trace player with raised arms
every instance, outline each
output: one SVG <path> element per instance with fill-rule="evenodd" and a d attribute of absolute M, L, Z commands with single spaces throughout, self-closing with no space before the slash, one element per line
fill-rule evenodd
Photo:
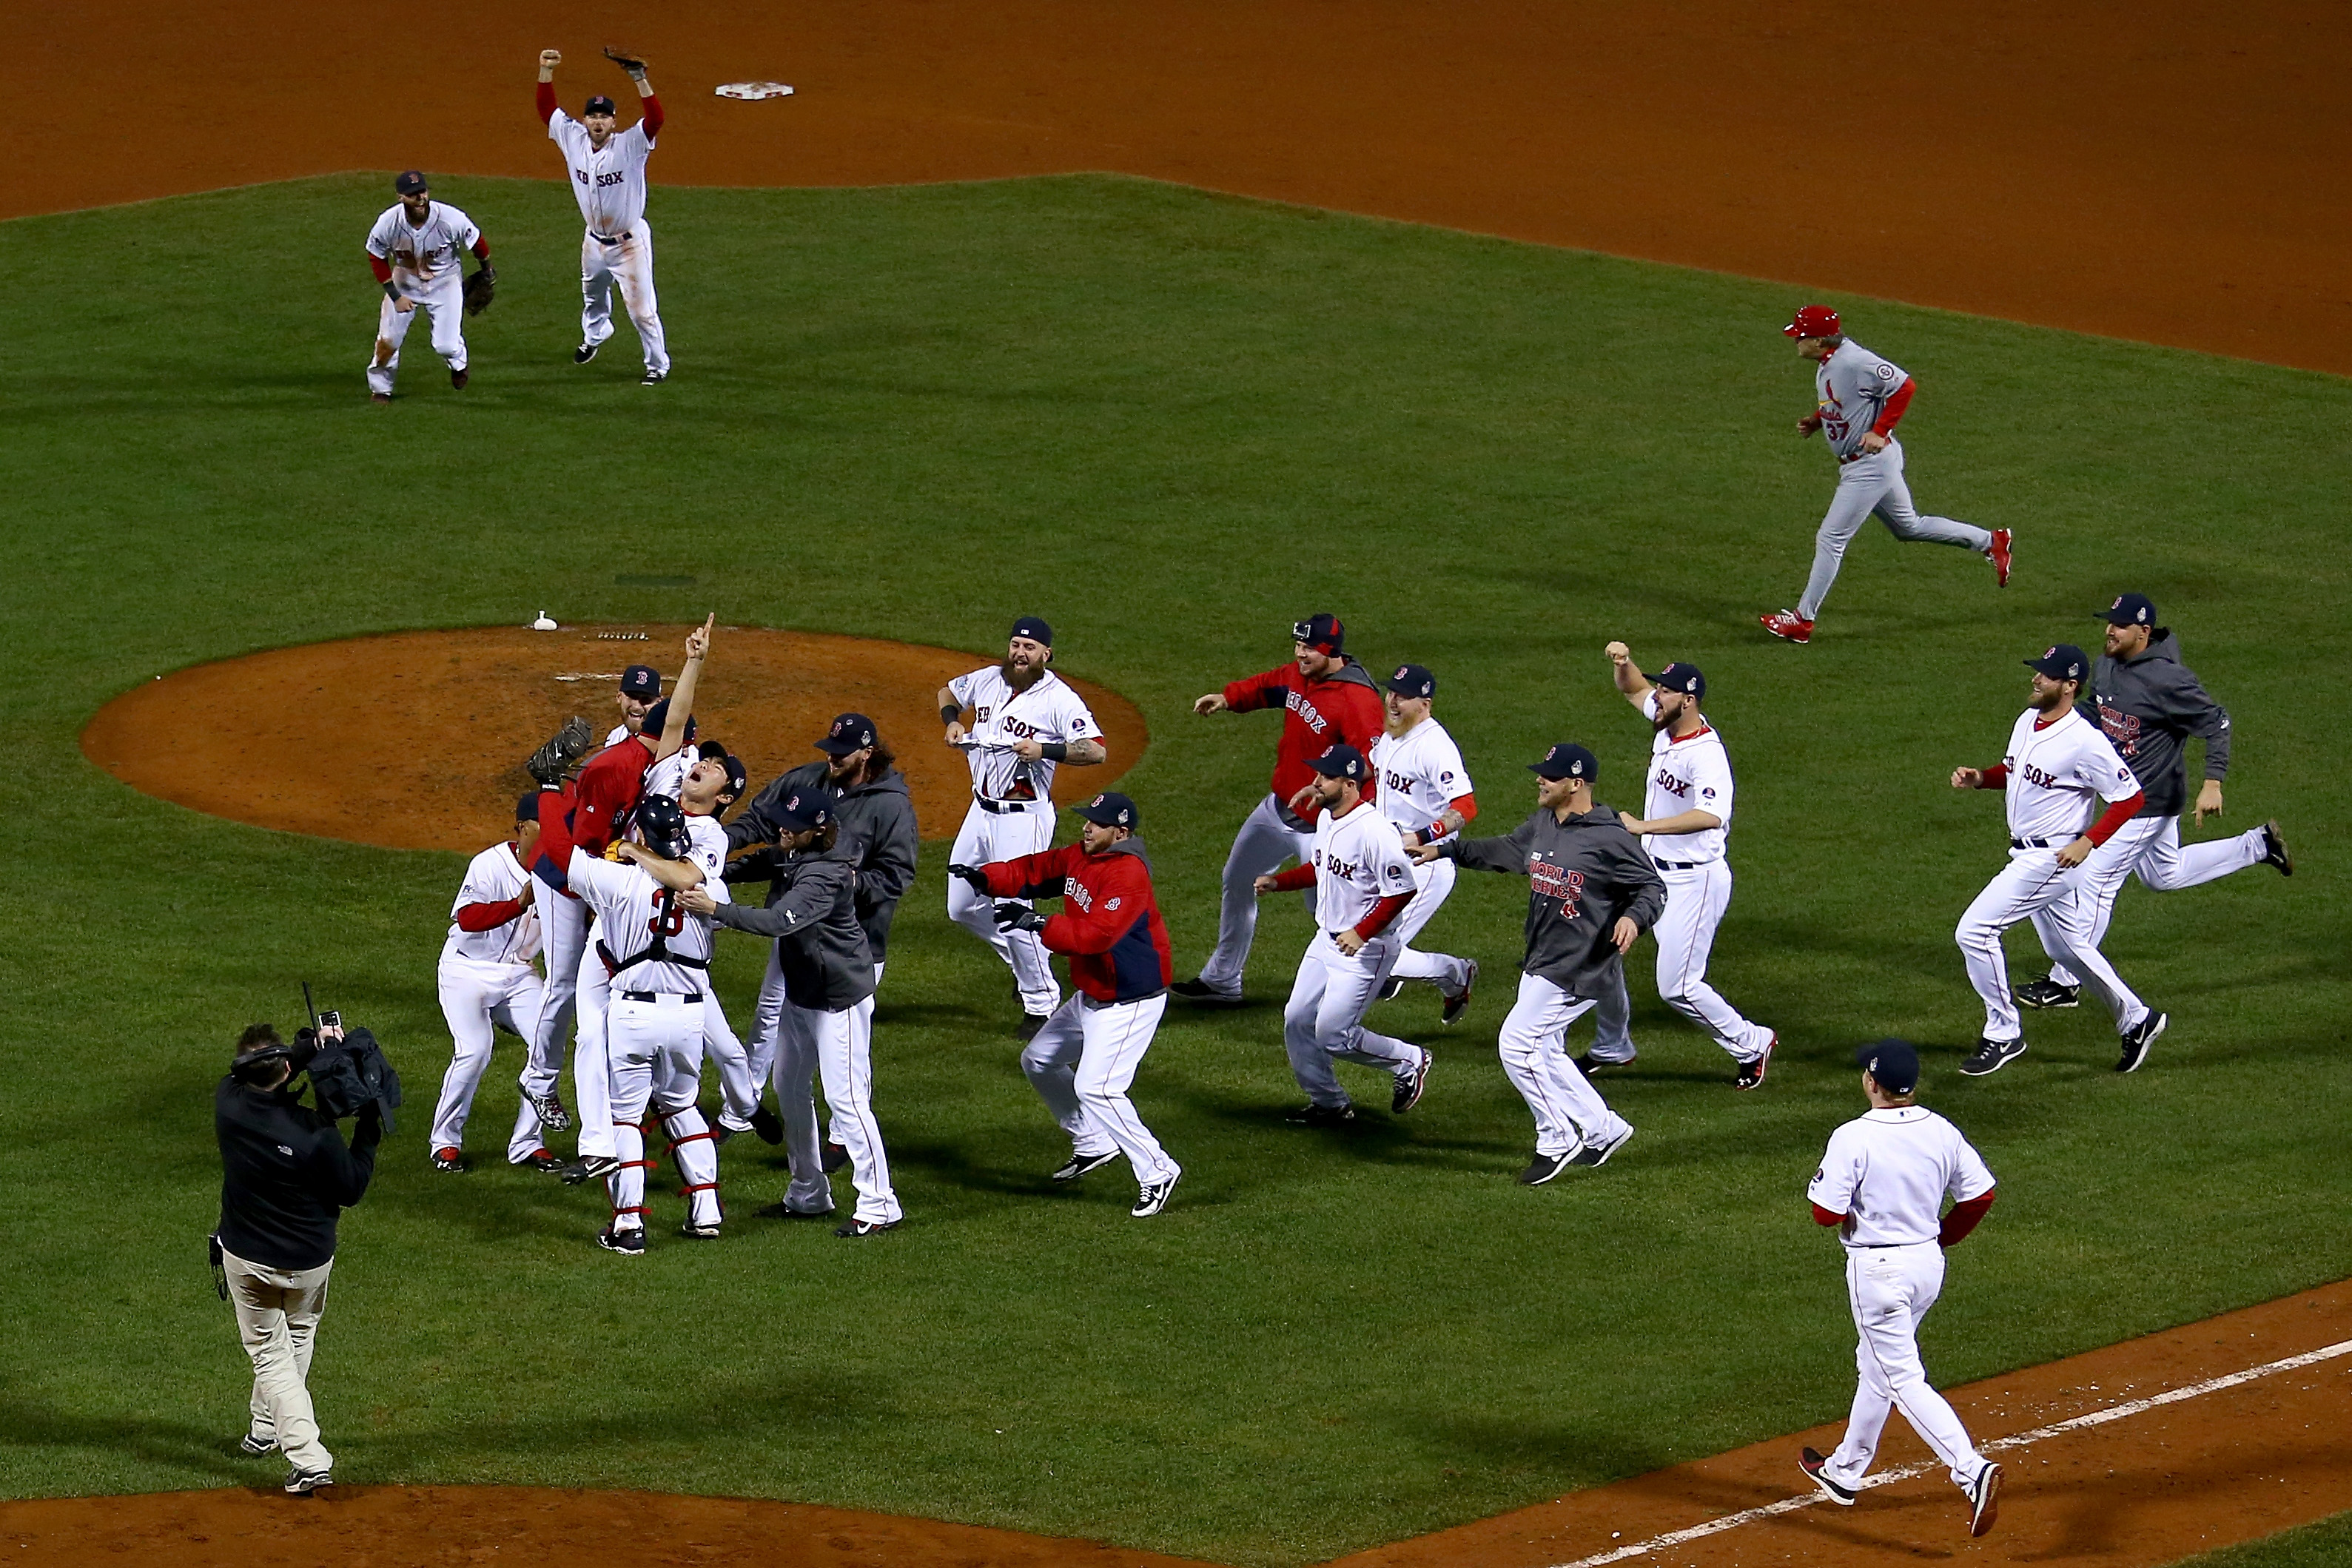
<path fill-rule="evenodd" d="M 631 77 L 643 104 L 642 119 L 625 131 L 618 131 L 614 100 L 602 94 L 590 97 L 578 121 L 561 111 L 551 80 L 562 53 L 550 47 L 540 53 L 536 101 L 538 119 L 563 155 L 585 227 L 581 254 L 582 340 L 573 356 L 575 363 L 588 363 L 613 332 L 610 295 L 615 285 L 640 338 L 645 361 L 644 385 L 665 382 L 672 369 L 653 282 L 653 232 L 644 217 L 647 191 L 646 165 L 664 123 L 663 109 L 648 80 L 646 61 L 623 50 L 604 50 Z"/>

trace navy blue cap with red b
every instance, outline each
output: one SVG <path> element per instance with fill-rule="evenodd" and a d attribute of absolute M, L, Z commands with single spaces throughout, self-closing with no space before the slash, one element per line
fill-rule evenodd
<path fill-rule="evenodd" d="M 657 698 L 660 694 L 662 677 L 654 667 L 633 664 L 623 672 L 619 685 L 620 693 L 626 696 L 647 699 Z"/>
<path fill-rule="evenodd" d="M 640 734 L 645 738 L 657 741 L 666 727 L 670 699 L 665 698 L 652 706 L 644 716 Z M 690 715 L 686 721 L 683 740 L 692 741 L 697 732 L 694 718 Z"/>
<path fill-rule="evenodd" d="M 429 187 L 426 178 L 421 171 L 410 170 L 402 172 L 395 177 L 395 193 L 404 197 L 425 193 Z"/>
<path fill-rule="evenodd" d="M 815 743 L 815 748 L 836 758 L 874 746 L 877 740 L 877 728 L 872 719 L 859 713 L 845 713 L 833 721 L 826 737 Z"/>
<path fill-rule="evenodd" d="M 1919 1077 L 1920 1066 L 1916 1048 L 1909 1042 L 1896 1038 L 1886 1038 L 1861 1047 L 1856 1053 L 1857 1064 L 1864 1068 L 1886 1093 L 1898 1095 L 1908 1093 L 1916 1089 Z"/>
<path fill-rule="evenodd" d="M 1706 691 L 1706 679 L 1696 666 L 1679 661 L 1669 664 L 1664 671 L 1644 676 L 1659 688 L 1703 698 Z"/>
<path fill-rule="evenodd" d="M 1597 776 L 1597 759 L 1588 748 L 1574 743 L 1559 743 L 1552 747 L 1542 760 L 1529 766 L 1529 770 L 1547 779 L 1556 781 L 1566 779 L 1577 779 L 1590 781 Z"/>
<path fill-rule="evenodd" d="M 1368 769 L 1366 760 L 1357 748 L 1344 744 L 1335 744 L 1309 761 L 1308 766 L 1322 776 L 1360 782 L 1366 778 Z"/>
<path fill-rule="evenodd" d="M 1408 698 L 1428 698 L 1434 695 L 1434 674 L 1425 667 L 1412 663 L 1399 666 L 1391 676 L 1384 684 L 1389 691 Z"/>
<path fill-rule="evenodd" d="M 1139 813 L 1132 800 L 1121 792 L 1103 792 L 1082 805 L 1073 808 L 1076 815 L 1098 825 L 1125 828 L 1133 831 L 1139 824 Z"/>
<path fill-rule="evenodd" d="M 1053 633 L 1049 624 L 1041 618 L 1032 615 L 1024 615 L 1015 622 L 1010 633 L 1009 640 L 1027 639 L 1050 648 L 1053 643 Z"/>
<path fill-rule="evenodd" d="M 2097 618 L 2115 625 L 2153 627 L 2156 621 L 2156 608 L 2147 596 L 2135 592 L 2119 595 L 2108 609 L 2098 613 Z"/>
<path fill-rule="evenodd" d="M 583 113 L 591 115 L 597 114 L 616 115 L 616 105 L 612 98 L 603 95 L 595 95 L 587 99 Z"/>
<path fill-rule="evenodd" d="M 832 821 L 837 800 L 829 790 L 812 788 L 794 792 L 774 808 L 773 820 L 782 831 L 796 832 L 822 829 Z"/>
<path fill-rule="evenodd" d="M 2089 662 L 2083 650 L 2074 644 L 2058 644 L 2048 648 L 2041 657 L 2023 660 L 2025 664 L 2049 679 L 2081 681 L 2088 674 Z"/>

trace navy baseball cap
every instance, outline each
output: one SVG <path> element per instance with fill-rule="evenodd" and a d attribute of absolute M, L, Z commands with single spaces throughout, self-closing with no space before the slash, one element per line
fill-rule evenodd
<path fill-rule="evenodd" d="M 826 737 L 815 743 L 815 748 L 835 758 L 876 745 L 877 731 L 873 720 L 862 714 L 844 713 L 833 721 Z"/>
<path fill-rule="evenodd" d="M 539 792 L 535 791 L 520 797 L 517 804 L 515 817 L 515 821 L 538 821 L 540 813 Z"/>
<path fill-rule="evenodd" d="M 1050 648 L 1053 643 L 1053 634 L 1049 624 L 1041 618 L 1031 615 L 1024 615 L 1013 623 L 1008 639 L 1029 639 Z"/>
<path fill-rule="evenodd" d="M 619 690 L 623 695 L 652 699 L 660 696 L 662 678 L 658 671 L 648 665 L 632 664 L 624 671 L 620 678 Z"/>
<path fill-rule="evenodd" d="M 1434 696 L 1434 675 L 1426 667 L 1412 664 L 1400 665 L 1385 684 L 1387 689 L 1402 696 L 1425 698 Z"/>
<path fill-rule="evenodd" d="M 1865 1069 L 1885 1091 L 1891 1094 L 1908 1094 L 1916 1089 L 1921 1071 L 1916 1047 L 1908 1041 L 1895 1038 L 1887 1038 L 1862 1046 L 1856 1052 L 1856 1064 Z"/>
<path fill-rule="evenodd" d="M 812 788 L 793 792 L 776 806 L 773 819 L 782 831 L 795 832 L 821 829 L 833 821 L 837 798 L 829 790 Z"/>
<path fill-rule="evenodd" d="M 748 771 L 741 758 L 730 753 L 722 753 L 716 760 L 719 761 L 727 772 L 726 792 L 731 800 L 740 800 L 748 785 Z"/>
<path fill-rule="evenodd" d="M 2084 680 L 2089 672 L 2089 662 L 2083 650 L 2074 644 L 2058 644 L 2048 648 L 2041 657 L 2025 659 L 2023 663 L 2046 677 L 2055 680 Z"/>
<path fill-rule="evenodd" d="M 1293 623 L 1294 642 L 1306 644 L 1325 654 L 1338 654 L 1342 651 L 1344 641 L 1344 625 L 1337 615 L 1320 612 Z"/>
<path fill-rule="evenodd" d="M 1309 761 L 1308 766 L 1322 776 L 1360 782 L 1366 778 L 1368 770 L 1365 758 L 1356 747 L 1343 744 L 1335 744 Z"/>
<path fill-rule="evenodd" d="M 410 170 L 400 173 L 395 178 L 394 186 L 396 193 L 403 197 L 425 193 L 429 187 L 425 175 L 421 171 Z"/>
<path fill-rule="evenodd" d="M 1645 674 L 1645 677 L 1660 688 L 1698 697 L 1704 697 L 1706 684 L 1703 674 L 1693 664 L 1679 661 L 1669 664 L 1664 671 L 1653 674 Z"/>
<path fill-rule="evenodd" d="M 616 113 L 616 107 L 614 99 L 602 94 L 593 96 L 587 99 L 583 111 L 584 114 L 599 114 L 613 115 Z"/>
<path fill-rule="evenodd" d="M 1574 743 L 1559 743 L 1552 747 L 1542 760 L 1529 766 L 1529 770 L 1547 779 L 1555 781 L 1566 779 L 1579 779 L 1590 782 L 1597 776 L 1597 759 L 1588 748 Z"/>
<path fill-rule="evenodd" d="M 2154 626 L 2156 620 L 2156 608 L 2147 596 L 2137 593 L 2125 593 L 2116 598 L 2108 609 L 2099 613 L 2097 618 L 2115 625 Z"/>
<path fill-rule="evenodd" d="M 642 722 L 640 733 L 646 737 L 657 740 L 666 727 L 669 700 L 665 698 L 649 707 Z M 686 723 L 684 738 L 688 741 L 693 740 L 696 734 L 695 721 L 690 715 Z"/>
<path fill-rule="evenodd" d="M 1106 792 L 1074 809 L 1076 814 L 1087 821 L 1100 825 L 1136 829 L 1139 822 L 1139 815 L 1132 800 L 1123 793 Z"/>

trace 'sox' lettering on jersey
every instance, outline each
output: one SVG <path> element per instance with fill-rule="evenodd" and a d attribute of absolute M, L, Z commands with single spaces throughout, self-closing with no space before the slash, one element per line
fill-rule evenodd
<path fill-rule="evenodd" d="M 1671 771 L 1662 768 L 1654 779 L 1654 784 L 1678 796 L 1687 797 L 1690 788 L 1690 781 L 1677 777 Z"/>
<path fill-rule="evenodd" d="M 1343 861 L 1324 852 L 1318 852 L 1317 858 L 1320 864 L 1320 870 L 1338 879 L 1352 881 L 1359 877 L 1363 868 L 1363 862 Z"/>
<path fill-rule="evenodd" d="M 2061 787 L 2060 779 L 2028 761 L 2016 765 L 2015 770 L 2029 781 L 2043 789 L 2054 789 Z"/>
<path fill-rule="evenodd" d="M 1539 894 L 1559 900 L 1562 906 L 1560 913 L 1563 919 L 1571 922 L 1580 918 L 1581 893 L 1585 879 L 1582 872 L 1561 868 L 1546 862 L 1538 856 L 1529 860 L 1528 873 L 1534 890 Z"/>
<path fill-rule="evenodd" d="M 1328 729 L 1328 721 L 1301 692 L 1286 689 L 1286 706 L 1288 710 L 1297 714 L 1314 734 L 1320 736 Z"/>
<path fill-rule="evenodd" d="M 625 172 L 613 172 L 601 174 L 596 177 L 594 183 L 599 188 L 608 187 L 625 183 L 627 177 Z"/>

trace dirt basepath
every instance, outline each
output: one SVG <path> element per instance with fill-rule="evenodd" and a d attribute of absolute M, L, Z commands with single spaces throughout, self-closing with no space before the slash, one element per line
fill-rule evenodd
<path fill-rule="evenodd" d="M 282 649 L 182 670 L 130 691 L 100 709 L 81 734 L 86 756 L 132 787 L 192 809 L 265 827 L 396 848 L 473 852 L 506 833 L 516 796 L 534 787 L 521 763 L 574 712 L 588 717 L 598 744 L 616 720 L 615 686 L 626 664 L 648 663 L 673 678 L 681 664 L 686 627 L 632 625 L 406 632 Z M 969 806 L 971 778 L 964 756 L 941 743 L 935 694 L 949 680 L 987 662 L 969 653 L 834 634 L 720 628 L 696 706 L 700 735 L 725 742 L 744 760 L 754 788 L 818 756 L 812 744 L 844 710 L 866 714 L 898 753 L 925 837 L 952 838 Z M 1109 760 L 1095 768 L 1057 769 L 1055 798 L 1082 800 L 1108 787 L 1139 760 L 1149 740 L 1143 717 L 1130 702 L 1098 685 L 1071 677 L 1104 729 Z M 288 770 L 255 758 L 337 758 L 338 789 L 321 793 Z"/>
<path fill-rule="evenodd" d="M 1870 13 L 1821 0 L 1657 0 L 1642 7 L 1560 5 L 1550 0 L 1287 0 L 1074 4 L 1069 0 L 593 1 L 499 7 L 467 18 L 462 47 L 389 57 L 375 12 L 279 0 L 94 0 L 45 11 L 12 71 L 11 159 L 0 217 L 353 168 L 554 177 L 557 162 L 530 110 L 537 49 L 562 47 L 565 104 L 627 85 L 595 52 L 609 36 L 650 51 L 671 123 L 653 166 L 656 225 L 662 183 L 857 185 L 1097 169 L 1665 261 L 2352 374 L 2352 162 L 2341 151 L 2352 111 L 2352 6 L 2292 0 L 2248 11 L 2181 0 L 2124 5 L 2021 0 Z M 793 82 L 796 99 L 748 105 L 714 99 L 715 84 L 751 77 Z M 353 288 L 368 287 L 359 251 L 373 208 L 352 213 Z"/>
<path fill-rule="evenodd" d="M 2009 1478 L 1995 1533 L 1972 1542 L 1958 1492 L 1937 1470 L 1865 1490 L 1853 1510 L 1801 1502 L 1812 1492 L 1793 1465 L 1799 1446 L 1833 1447 L 1837 1427 L 1818 1428 L 1339 1561 L 1329 1568 L 1601 1568 L 1612 1556 L 1640 1568 L 1722 1568 L 1767 1563 L 1816 1568 L 1904 1568 L 1924 1560 L 2147 1568 L 2352 1509 L 2352 1281 L 1948 1392 L 1976 1441 L 2005 1465 Z M 252 1489 L 0 1503 L 0 1560 L 27 1568 L 124 1560 L 188 1568 L 278 1568 L 544 1562 L 579 1568 L 680 1564 L 728 1568 L 1185 1568 L 1181 1560 L 1094 1543 L 780 1502 L 537 1489 L 346 1486 L 306 1502 Z M 1881 1470 L 1921 1465 L 1927 1454 L 1899 1418 L 1889 1421 Z M 2199 1385 L 2332 1347 L 2334 1356 L 2210 1390 Z M 2021 1443 L 2019 1436 L 2103 1411 L 2116 1418 Z M 1659 1538 L 1728 1521 L 1731 1526 L 1689 1541 Z M 2187 1397 L 2139 1409 L 2168 1392 Z"/>

